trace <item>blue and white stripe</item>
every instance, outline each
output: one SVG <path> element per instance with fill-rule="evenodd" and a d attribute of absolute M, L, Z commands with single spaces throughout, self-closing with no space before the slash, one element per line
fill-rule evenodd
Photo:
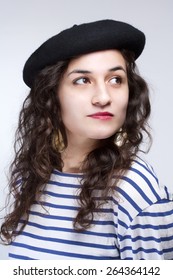
<path fill-rule="evenodd" d="M 9 259 L 37 259 L 42 260 L 49 259 L 53 260 L 58 259 L 64 260 L 68 259 L 91 259 L 95 260 L 128 259 L 173 259 L 173 195 L 169 193 L 167 188 L 159 186 L 158 180 L 152 168 L 148 164 L 139 159 L 134 161 L 132 166 L 115 187 L 115 195 L 109 197 L 107 203 L 102 206 L 101 211 L 96 212 L 90 229 L 82 232 L 76 232 L 73 228 L 73 221 L 79 209 L 78 200 L 78 196 L 80 189 L 80 181 L 82 178 L 82 174 L 70 174 L 64 173 L 54 170 L 48 183 L 41 197 L 42 206 L 36 202 L 30 209 L 29 221 L 21 234 L 17 236 L 10 246 L 9 251 Z"/>

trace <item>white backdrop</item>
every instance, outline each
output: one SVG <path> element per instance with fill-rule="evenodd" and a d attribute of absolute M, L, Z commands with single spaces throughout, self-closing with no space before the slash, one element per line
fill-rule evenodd
<path fill-rule="evenodd" d="M 173 63 L 173 34 L 172 30 L 173 22 L 173 0 L 108 0 L 104 1 L 98 0 L 62 0 L 30 0 L 26 1 L 20 0 L 7 1 L 0 0 L 0 36 L 1 40 L 0 49 L 0 83 L 1 87 L 0 110 L 0 178 L 0 209 L 5 203 L 8 169 L 13 153 L 13 148 L 14 132 L 17 124 L 19 111 L 23 100 L 29 90 L 22 80 L 22 71 L 24 63 L 30 54 L 44 41 L 58 32 L 75 24 L 107 18 L 118 20 L 125 21 L 143 30 L 147 38 L 147 42 L 145 50 L 143 54 L 137 61 L 141 73 L 150 85 L 152 102 L 152 112 L 151 123 L 154 141 L 149 154 L 144 157 L 153 165 L 162 182 L 167 185 L 173 192 L 173 182 L 172 167 L 173 149 L 172 145 L 173 133 L 172 123 L 173 117 L 173 91 L 172 87 L 173 75 L 172 67 Z M 7 247 L 0 245 L 0 260 L 7 259 Z M 1 212 L 0 216 L 3 217 L 4 212 Z"/>

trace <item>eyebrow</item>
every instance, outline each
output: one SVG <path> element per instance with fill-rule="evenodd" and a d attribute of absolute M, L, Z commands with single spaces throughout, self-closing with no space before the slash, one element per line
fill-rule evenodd
<path fill-rule="evenodd" d="M 79 69 L 75 69 L 69 73 L 68 72 L 68 76 L 72 74 L 77 74 L 75 73 L 82 74 L 90 74 L 93 72 L 86 70 Z M 112 72 L 120 70 L 124 71 L 126 74 L 126 70 L 121 66 L 118 66 L 108 69 L 109 72 Z"/>
<path fill-rule="evenodd" d="M 121 70 L 125 72 L 126 74 L 126 70 L 121 66 L 118 66 L 114 67 L 108 70 L 109 71 L 111 72 Z"/>

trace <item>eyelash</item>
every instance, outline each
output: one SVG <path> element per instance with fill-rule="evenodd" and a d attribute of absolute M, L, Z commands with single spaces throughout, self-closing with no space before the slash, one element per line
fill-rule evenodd
<path fill-rule="evenodd" d="M 91 83 L 89 78 L 87 77 L 80 77 L 76 79 L 73 81 L 74 86 L 75 85 L 81 85 L 89 83 Z M 122 78 L 118 76 L 115 76 L 113 77 L 112 78 L 108 80 L 108 82 L 112 81 L 114 78 L 116 81 L 117 82 L 112 84 L 118 85 L 116 84 L 120 85 L 122 82 Z M 81 83 L 78 81 L 83 80 L 83 82 Z"/>
<path fill-rule="evenodd" d="M 75 85 L 80 85 L 85 84 L 89 82 L 90 84 L 90 82 L 89 78 L 85 77 L 81 77 L 76 79 L 73 81 L 74 86 Z M 85 80 L 85 82 L 83 83 L 79 83 L 80 80 Z"/>
<path fill-rule="evenodd" d="M 112 77 L 109 81 L 114 80 L 112 79 L 116 79 L 116 84 L 121 84 L 122 82 L 122 78 L 118 76 L 114 76 L 116 77 Z"/>

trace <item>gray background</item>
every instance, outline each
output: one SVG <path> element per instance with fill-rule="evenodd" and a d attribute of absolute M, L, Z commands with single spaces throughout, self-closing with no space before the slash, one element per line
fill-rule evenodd
<path fill-rule="evenodd" d="M 147 38 L 147 42 L 145 50 L 143 54 L 137 61 L 141 73 L 148 82 L 151 90 L 152 110 L 152 115 L 150 123 L 152 127 L 152 132 L 154 141 L 150 152 L 145 157 L 154 167 L 161 181 L 165 184 L 173 191 L 173 182 L 172 167 L 173 149 L 172 145 L 173 133 L 172 125 L 173 113 L 173 92 L 172 88 L 173 76 L 172 68 L 173 62 L 173 34 L 172 30 L 173 22 L 173 0 L 108 0 L 104 1 L 100 0 L 64 0 L 60 1 L 56 0 L 34 0 L 22 1 L 24 0 L 4 1 L 0 0 L 0 36 L 1 40 L 0 49 L 0 86 L 1 84 L 0 112 L 0 208 L 4 206 L 7 189 L 7 183 L 8 167 L 13 155 L 13 146 L 14 132 L 17 124 L 19 112 L 23 101 L 28 91 L 27 87 L 22 80 L 22 71 L 23 65 L 28 57 L 42 42 L 60 31 L 73 25 L 85 22 L 108 18 L 125 21 L 143 30 Z M 0 245 L 0 259 L 7 259 L 7 247 Z M 4 212 L 1 212 L 0 216 L 3 217 Z"/>

